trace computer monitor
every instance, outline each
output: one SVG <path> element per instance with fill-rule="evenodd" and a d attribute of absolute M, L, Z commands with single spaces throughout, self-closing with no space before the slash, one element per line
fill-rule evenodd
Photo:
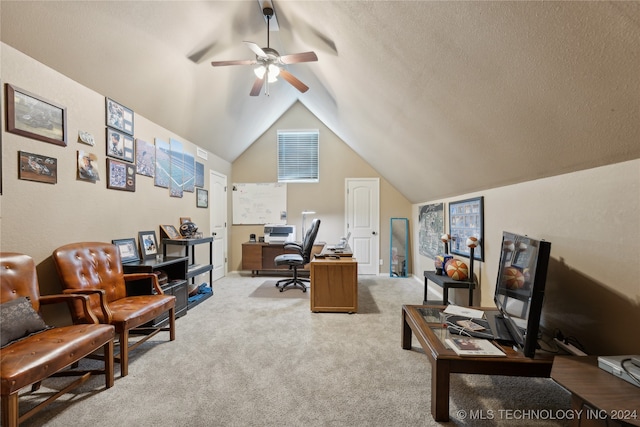
<path fill-rule="evenodd" d="M 549 259 L 551 246 L 550 242 L 508 232 L 503 232 L 499 269 L 494 297 L 495 304 L 502 314 L 511 335 L 526 357 L 533 357 L 536 349 Z"/>

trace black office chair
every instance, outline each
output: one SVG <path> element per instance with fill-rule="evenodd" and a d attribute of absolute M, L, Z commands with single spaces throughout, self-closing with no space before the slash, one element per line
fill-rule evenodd
<path fill-rule="evenodd" d="M 310 227 L 306 233 L 304 240 L 302 244 L 294 243 L 286 243 L 283 247 L 287 250 L 294 250 L 299 253 L 289 253 L 276 256 L 274 262 L 276 266 L 281 266 L 286 265 L 293 270 L 293 278 L 279 280 L 276 285 L 282 293 L 288 286 L 298 287 L 305 293 L 307 288 L 304 282 L 309 282 L 309 279 L 298 277 L 298 268 L 302 268 L 310 262 L 312 249 L 317 235 L 320 224 L 320 219 L 313 219 Z"/>

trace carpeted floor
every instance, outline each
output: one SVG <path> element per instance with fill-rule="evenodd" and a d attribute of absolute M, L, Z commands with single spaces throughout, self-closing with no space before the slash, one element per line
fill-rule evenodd
<path fill-rule="evenodd" d="M 423 282 L 413 279 L 359 276 L 359 313 L 350 315 L 342 313 L 310 313 L 309 294 L 295 288 L 281 293 L 274 287 L 275 279 L 253 278 L 234 273 L 214 283 L 214 295 L 177 320 L 177 341 L 167 342 L 167 333 L 159 334 L 132 353 L 128 377 L 120 378 L 117 364 L 115 386 L 107 390 L 101 377 L 92 379 L 25 423 L 26 426 L 268 426 L 436 426 L 430 414 L 430 365 L 416 341 L 412 350 L 401 350 L 401 304 L 420 304 L 423 297 Z M 443 425 L 470 426 L 560 426 L 568 424 L 568 420 L 558 419 L 557 414 L 569 408 L 569 394 L 550 379 L 454 375 L 451 380 L 451 421 Z M 44 394 L 59 388 L 62 380 L 46 380 L 35 397 L 26 392 L 21 399 L 22 411 Z"/>

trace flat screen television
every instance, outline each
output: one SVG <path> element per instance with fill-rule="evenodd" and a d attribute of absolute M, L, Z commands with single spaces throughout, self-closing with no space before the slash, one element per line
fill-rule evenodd
<path fill-rule="evenodd" d="M 516 344 L 520 347 L 526 357 L 533 357 L 536 350 L 551 246 L 550 242 L 508 232 L 503 232 L 499 269 L 494 297 L 494 302 L 504 318 L 504 322 Z"/>

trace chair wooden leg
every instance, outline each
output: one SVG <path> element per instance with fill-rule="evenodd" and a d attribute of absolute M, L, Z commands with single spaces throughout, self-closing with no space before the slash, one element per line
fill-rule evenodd
<path fill-rule="evenodd" d="M 113 340 L 111 340 L 103 346 L 104 364 L 105 384 L 106 388 L 111 388 L 114 384 L 114 344 Z"/>
<path fill-rule="evenodd" d="M 120 356 L 119 354 L 120 361 L 121 373 L 121 377 L 124 377 L 128 375 L 128 343 L 129 331 L 125 329 L 120 334 L 119 340 L 120 346 Z"/>
<path fill-rule="evenodd" d="M 176 340 L 175 339 L 175 307 L 169 310 L 169 317 L 170 337 L 170 341 Z"/>
<path fill-rule="evenodd" d="M 2 426 L 13 427 L 17 427 L 18 425 L 19 412 L 18 407 L 18 392 L 8 395 L 2 395 L 1 398 Z"/>

